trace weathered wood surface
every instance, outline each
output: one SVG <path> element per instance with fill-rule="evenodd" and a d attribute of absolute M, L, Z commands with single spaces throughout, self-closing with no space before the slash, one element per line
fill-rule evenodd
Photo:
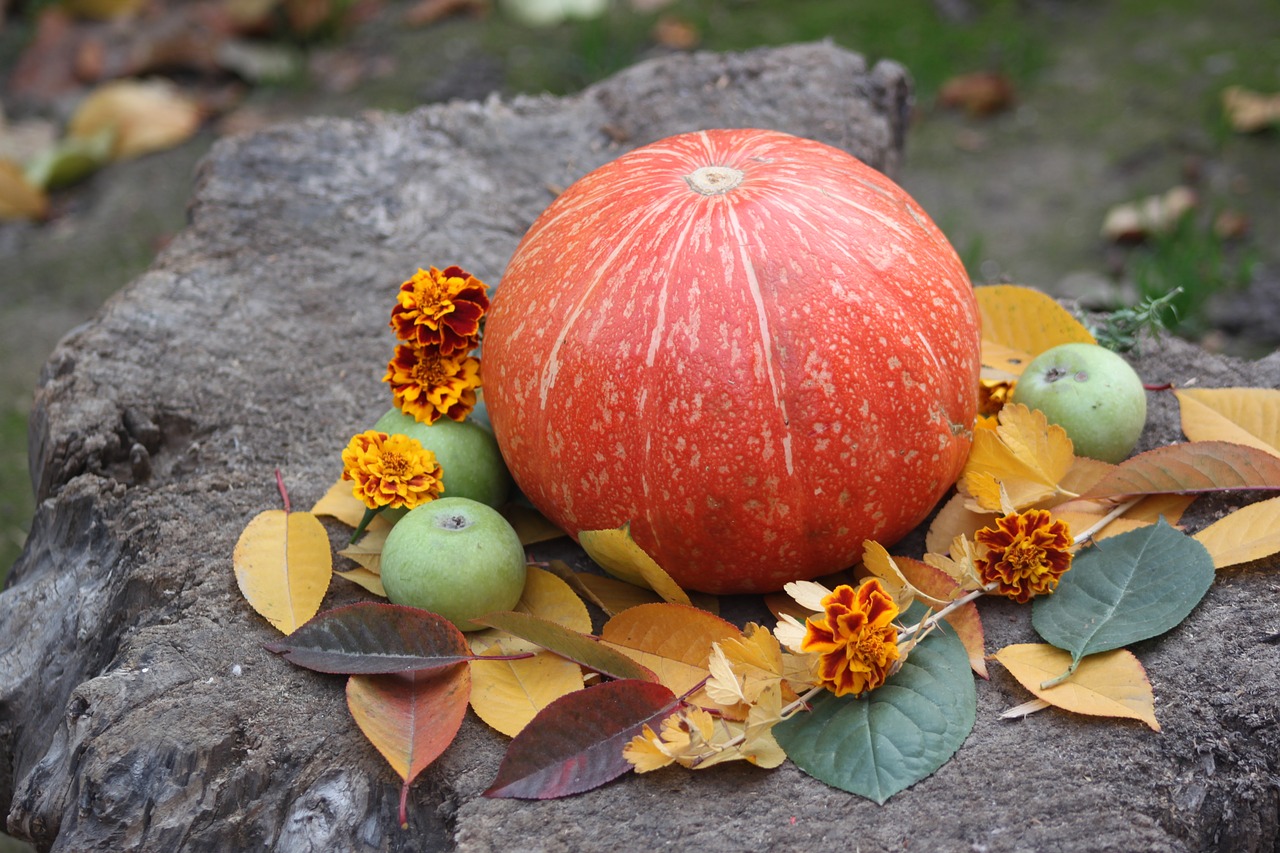
<path fill-rule="evenodd" d="M 1277 843 L 1280 647 L 1263 639 L 1279 630 L 1280 576 L 1272 567 L 1226 573 L 1183 627 L 1134 649 L 1150 670 L 1164 731 L 1049 712 L 1012 724 L 996 716 L 1027 697 L 1000 669 L 979 686 L 979 720 L 965 746 L 941 771 L 881 807 L 807 779 L 791 766 L 770 772 L 731 766 L 696 774 L 676 770 L 627 779 L 579 797 L 544 804 L 483 799 L 507 741 L 470 717 L 456 742 L 412 789 L 409 830 L 396 825 L 399 780 L 349 721 L 340 680 L 296 669 L 261 648 L 275 633 L 239 597 L 230 556 L 242 526 L 260 510 L 279 506 L 272 471 L 280 467 L 297 507 L 309 506 L 338 475 L 340 447 L 389 405 L 380 377 L 392 344 L 385 317 L 393 288 L 418 265 L 460 263 L 494 283 L 520 235 L 558 187 L 633 146 L 698 126 L 765 126 L 823 139 L 892 172 L 900 157 L 910 94 L 905 74 L 890 62 L 868 69 L 859 57 L 823 44 L 731 56 L 677 57 L 639 66 L 573 98 L 454 104 L 354 121 L 317 121 L 223 142 L 200 169 L 191 225 L 148 272 L 58 347 L 42 376 L 32 428 L 32 476 L 42 503 L 27 547 L 0 602 L 0 801 L 9 811 L 9 831 L 54 850 L 619 850 L 665 844 L 716 850 L 812 848 L 824 843 L 861 849 L 1088 850 L 1272 849 Z M 1280 356 L 1246 365 L 1170 341 L 1137 364 L 1149 379 L 1280 386 Z M 1024 609 L 984 603 L 989 648 L 1034 639 Z M 1146 446 L 1178 439 L 1175 404 L 1156 395 Z M 359 599 L 359 590 L 336 579 L 327 606 Z M 1191 519 L 1202 524 L 1225 503 L 1206 503 Z"/>

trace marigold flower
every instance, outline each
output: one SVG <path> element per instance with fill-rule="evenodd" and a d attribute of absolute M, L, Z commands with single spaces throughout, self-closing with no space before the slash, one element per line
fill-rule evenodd
<path fill-rule="evenodd" d="M 354 481 L 353 494 L 371 510 L 402 507 L 410 509 L 439 497 L 443 491 L 442 471 L 433 452 L 423 447 L 417 440 L 407 436 L 370 430 L 353 437 L 342 453 L 344 467 L 342 479 Z"/>
<path fill-rule="evenodd" d="M 820 654 L 818 676 L 822 684 L 838 696 L 861 694 L 882 685 L 900 658 L 896 628 L 892 623 L 899 613 L 898 607 L 877 578 L 868 578 L 856 589 L 842 584 L 821 600 L 823 614 L 806 619 L 806 631 L 800 650 Z"/>
<path fill-rule="evenodd" d="M 489 305 L 485 284 L 457 266 L 449 266 L 443 272 L 432 266 L 427 272 L 420 269 L 412 278 L 402 284 L 397 296 L 397 304 L 392 308 L 390 324 L 400 339 L 439 349 L 444 355 L 465 354 L 475 347 L 479 341 L 480 321 Z"/>
<path fill-rule="evenodd" d="M 975 533 L 975 542 L 987 549 L 985 555 L 976 561 L 976 568 L 984 584 L 997 583 L 996 592 L 1022 603 L 1037 595 L 1054 592 L 1060 577 L 1071 567 L 1073 541 L 1068 524 L 1061 520 L 1054 520 L 1049 511 L 1033 509 L 1018 513 L 1010 513 L 997 520 L 994 528 L 987 527 Z"/>
<path fill-rule="evenodd" d="M 432 424 L 442 415 L 462 422 L 477 404 L 476 390 L 481 386 L 480 362 L 477 358 L 463 354 L 448 356 L 433 347 L 423 347 L 410 344 L 402 344 L 397 347 L 383 380 L 391 385 L 395 405 L 421 422 Z"/>

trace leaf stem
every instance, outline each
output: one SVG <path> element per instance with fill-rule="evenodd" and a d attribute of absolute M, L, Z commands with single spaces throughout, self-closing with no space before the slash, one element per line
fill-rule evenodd
<path fill-rule="evenodd" d="M 274 470 L 278 490 L 281 496 L 284 510 L 287 514 L 291 512 L 291 505 L 289 496 L 283 480 L 282 473 L 278 467 Z"/>

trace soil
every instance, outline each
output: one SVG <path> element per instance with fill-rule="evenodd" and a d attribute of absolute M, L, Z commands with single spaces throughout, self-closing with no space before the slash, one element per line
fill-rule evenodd
<path fill-rule="evenodd" d="M 1234 82 L 1264 91 L 1280 90 L 1280 40 L 1275 38 L 1274 9 L 1261 0 L 1228 0 L 1209 6 L 1195 2 L 1060 3 L 1035 0 L 1019 5 L 1019 22 L 1036 53 L 1030 71 L 1017 75 L 1013 106 L 987 118 L 939 108 L 932 93 L 922 92 L 900 179 L 948 233 L 978 282 L 1015 280 L 1106 308 L 1132 295 L 1123 273 L 1126 250 L 1100 238 L 1099 228 L 1110 206 L 1186 183 L 1195 186 L 1206 212 L 1224 208 L 1243 213 L 1249 232 L 1224 247 L 1224 266 L 1244 269 L 1249 288 L 1216 297 L 1204 310 L 1207 347 L 1256 358 L 1274 350 L 1280 340 L 1280 218 L 1274 215 L 1280 179 L 1280 139 L 1274 131 L 1250 135 L 1232 133 L 1221 118 L 1220 92 Z M 53 219 L 42 224 L 0 223 L 0 267 L 3 271 L 0 355 L 0 570 L 16 557 L 33 511 L 25 469 L 25 420 L 40 367 L 57 340 L 147 267 L 156 252 L 184 225 L 194 166 L 220 133 L 315 115 L 351 115 L 369 108 L 402 110 L 426 101 L 482 97 L 495 88 L 507 94 L 543 79 L 528 72 L 567 44 L 561 31 L 519 30 L 496 14 L 488 18 L 455 18 L 421 29 L 401 25 L 407 2 L 388 3 L 344 38 L 309 51 L 310 77 L 295 84 L 259 87 L 238 108 L 179 148 L 113 166 L 55 197 Z M 964 27 L 979 9 L 963 2 L 939 3 L 938 29 Z M 11 25 L 0 40 L 0 68 L 10 69 L 22 44 L 23 29 Z M 661 49 L 639 35 L 609 60 L 615 65 Z M 724 16 L 777 15 L 779 4 L 760 1 L 720 10 Z M 836 33 L 838 42 L 858 50 L 858 33 Z M 927 59 L 907 53 L 893 58 L 923 69 Z M 65 101 L 43 105 L 45 115 L 65 116 Z M 707 31 L 703 43 L 716 45 L 717 32 Z"/>

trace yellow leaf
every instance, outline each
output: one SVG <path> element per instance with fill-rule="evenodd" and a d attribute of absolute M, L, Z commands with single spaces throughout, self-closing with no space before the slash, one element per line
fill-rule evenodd
<path fill-rule="evenodd" d="M 1048 689 L 1040 688 L 1042 683 L 1058 676 L 1070 667 L 1072 659 L 1070 653 L 1045 644 L 1018 644 L 1003 647 L 994 656 L 1021 684 L 1039 698 L 1065 710 L 1087 715 L 1132 718 L 1140 720 L 1156 731 L 1161 730 L 1154 711 L 1154 697 L 1144 669 L 1136 657 L 1123 648 L 1084 657 L 1069 679 Z"/>
<path fill-rule="evenodd" d="M 743 636 L 737 627 L 719 617 L 693 607 L 667 603 L 634 606 L 616 615 L 605 624 L 600 634 L 602 640 L 653 671 L 662 683 L 680 697 L 708 676 L 708 662 L 713 643 Z"/>
<path fill-rule="evenodd" d="M 689 597 L 669 575 L 645 552 L 631 538 L 628 524 L 616 529 L 593 531 L 581 531 L 578 536 L 580 545 L 594 561 L 611 574 L 626 582 L 652 589 L 668 602 L 691 605 Z"/>
<path fill-rule="evenodd" d="M 254 517 L 244 529 L 234 549 L 233 563 L 239 588 L 252 607 L 287 636 L 317 613 L 332 577 L 332 560 L 328 534 L 317 518 L 308 513 L 267 510 Z"/>
<path fill-rule="evenodd" d="M 196 103 L 182 94 L 175 86 L 160 80 L 121 80 L 107 83 L 95 90 L 78 107 L 68 123 L 68 135 L 73 138 L 90 138 L 105 130 L 114 131 L 112 158 L 119 160 L 173 147 L 183 142 L 195 133 L 201 122 L 200 109 Z"/>
<path fill-rule="evenodd" d="M 1075 461 L 1071 440 L 1060 426 L 1049 424 L 1043 413 L 1021 404 L 1011 404 L 1000 409 L 997 430 L 975 430 L 972 449 L 962 474 L 963 487 L 976 501 L 980 509 L 1001 510 L 1000 488 L 1003 486 L 1013 506 L 1020 510 L 1059 495 L 1061 482 Z"/>
<path fill-rule="evenodd" d="M 370 530 L 354 544 L 350 544 L 338 551 L 338 554 L 354 561 L 364 569 L 372 573 L 380 576 L 380 557 L 391 526 L 385 524 L 374 529 Z M 375 528 L 372 523 L 369 528 Z"/>
<path fill-rule="evenodd" d="M 958 535 L 971 539 L 976 531 L 991 524 L 997 516 L 994 512 L 988 511 L 979 512 L 967 506 L 968 497 L 962 493 L 956 493 L 945 503 L 935 516 L 926 535 L 925 548 L 926 552 L 942 555 L 946 554 Z"/>
<path fill-rule="evenodd" d="M 5 159 L 0 159 L 0 221 L 19 219 L 42 219 L 48 214 L 48 199 L 46 194 L 38 187 L 29 182 L 22 169 L 17 164 Z"/>
<path fill-rule="evenodd" d="M 557 527 L 536 510 L 519 504 L 509 504 L 501 509 L 503 515 L 516 531 L 523 545 L 530 545 L 559 538 L 567 535 L 564 531 Z"/>
<path fill-rule="evenodd" d="M 358 568 L 350 571 L 335 571 L 334 574 L 360 586 L 379 597 L 386 598 L 387 596 L 379 574 L 364 568 Z"/>
<path fill-rule="evenodd" d="M 551 572 L 530 564 L 527 568 L 526 583 L 520 600 L 514 609 L 555 623 L 580 633 L 592 633 L 592 624 L 590 614 L 582 600 L 565 581 Z M 469 645 L 478 653 L 500 641 L 507 652 L 541 651 L 540 647 L 496 629 L 491 628 L 468 634 Z"/>
<path fill-rule="evenodd" d="M 560 697 L 584 687 L 581 666 L 551 652 L 539 651 L 533 657 L 506 661 L 472 662 L 471 707 L 482 720 L 501 733 L 514 738 L 538 712 Z M 494 655 L 509 652 L 504 643 L 488 647 L 482 656 Z"/>
<path fill-rule="evenodd" d="M 608 615 L 612 616 L 627 609 L 641 604 L 658 603 L 662 601 L 661 597 L 651 590 L 609 577 L 584 572 L 576 573 L 577 579 L 588 592 L 590 599 Z"/>
<path fill-rule="evenodd" d="M 1194 538 L 1202 543 L 1213 558 L 1215 567 L 1220 569 L 1226 567 L 1255 561 L 1280 553 L 1280 497 L 1252 504 L 1235 511 L 1195 534 Z"/>
<path fill-rule="evenodd" d="M 1174 392 L 1180 404 L 1182 430 L 1191 441 L 1226 441 L 1249 446 L 1280 457 L 1280 390 L 1259 388 L 1229 388 L 1205 389 L 1181 389 Z"/>
<path fill-rule="evenodd" d="M 947 600 L 941 600 L 918 588 L 906 577 L 898 564 L 883 546 L 872 540 L 864 541 L 863 567 L 873 576 L 879 579 L 882 585 L 894 600 L 899 609 L 905 611 L 914 599 L 922 599 L 926 606 L 937 607 L 945 606 Z"/>
<path fill-rule="evenodd" d="M 985 633 L 976 604 L 971 601 L 959 607 L 945 618 L 965 647 L 972 669 L 982 678 L 988 678 L 985 647 Z M 933 564 L 908 558 L 899 558 L 899 566 L 906 577 L 915 587 L 940 602 L 952 600 L 963 593 L 963 588 L 941 568 Z"/>
<path fill-rule="evenodd" d="M 1030 288 L 1013 285 L 991 285 L 974 288 L 982 323 L 982 363 L 983 367 L 1019 376 L 1025 367 L 1037 354 L 1060 344 L 1074 342 L 1097 343 L 1091 333 L 1064 308 L 1043 292 Z"/>

